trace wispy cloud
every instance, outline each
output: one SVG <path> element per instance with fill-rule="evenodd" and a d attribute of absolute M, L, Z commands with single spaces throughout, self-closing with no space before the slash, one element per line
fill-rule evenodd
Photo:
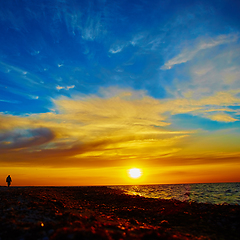
<path fill-rule="evenodd" d="M 211 99 L 214 95 L 216 98 L 222 98 L 222 104 L 226 103 L 234 96 L 239 96 L 239 91 L 240 87 L 239 83 L 240 73 L 239 69 L 240 65 L 239 57 L 240 51 L 240 46 L 237 41 L 232 44 L 226 44 L 226 46 L 220 48 L 213 51 L 206 51 L 198 55 L 197 59 L 192 60 L 191 64 L 186 65 L 181 68 L 176 69 L 178 77 L 174 80 L 173 84 L 169 84 L 165 86 L 165 89 L 168 93 L 171 98 L 179 99 L 182 98 L 192 100 L 208 99 L 212 101 Z M 237 101 L 235 98 L 235 104 Z M 227 93 L 231 93 L 230 95 Z"/>
<path fill-rule="evenodd" d="M 110 89 L 102 89 L 98 95 L 84 96 L 71 98 L 63 97 L 53 100 L 55 107 L 53 112 L 37 114 L 32 114 L 22 117 L 5 114 L 0 114 L 0 131 L 2 134 L 1 147 L 5 157 L 1 158 L 1 162 L 8 161 L 10 156 L 14 151 L 8 152 L 8 149 L 18 149 L 18 156 L 22 156 L 22 159 L 35 159 L 35 162 L 28 163 L 35 165 L 64 166 L 90 166 L 89 157 L 99 166 L 109 166 L 118 164 L 128 161 L 129 157 L 139 159 L 139 161 L 150 161 L 150 159 L 157 159 L 159 156 L 166 157 L 174 156 L 181 151 L 194 135 L 199 134 L 195 131 L 171 130 L 171 116 L 178 114 L 189 114 L 206 118 L 213 121 L 223 122 L 227 123 L 237 121 L 238 117 L 226 106 L 240 106 L 240 99 L 236 97 L 238 91 L 232 92 L 225 92 L 198 100 L 188 99 L 170 99 L 160 100 L 152 98 L 142 91 L 125 90 L 116 88 Z M 48 129 L 40 132 L 44 134 L 42 138 L 37 133 L 39 128 Z M 16 134 L 19 128 L 25 129 L 18 138 Z M 14 132 L 14 137 L 11 137 Z"/>
<path fill-rule="evenodd" d="M 239 121 L 238 119 L 234 118 L 229 115 L 225 113 L 219 113 L 217 114 L 209 115 L 209 118 L 212 120 L 220 122 L 232 122 Z"/>
<path fill-rule="evenodd" d="M 115 54 L 121 52 L 125 46 L 123 45 L 116 45 L 112 47 L 109 49 L 109 51 L 110 53 Z"/>
<path fill-rule="evenodd" d="M 28 92 L 30 91 L 24 90 L 20 88 L 15 87 L 15 88 L 7 86 L 5 86 L 1 84 L 0 83 L 0 87 L 5 90 L 3 91 L 10 92 L 12 94 L 13 94 L 29 99 L 38 99 L 39 97 L 40 96 L 29 94 Z M 1 100 L 0 101 L 4 102 L 19 103 L 20 103 L 20 101 L 12 100 L 3 99 Z"/>
<path fill-rule="evenodd" d="M 18 79 L 20 78 L 24 80 L 25 80 L 25 85 L 31 85 L 31 87 L 39 85 L 41 85 L 41 79 L 36 75 L 31 73 L 20 67 L 17 67 L 13 65 L 8 64 L 4 62 L 0 62 L 0 71 L 4 72 L 9 74 L 9 76 L 12 76 L 12 81 L 15 81 L 17 84 L 19 81 Z"/>
<path fill-rule="evenodd" d="M 31 99 L 35 99 L 35 100 L 39 99 L 39 96 L 33 95 L 29 95 L 30 100 Z"/>
<path fill-rule="evenodd" d="M 129 45 L 136 46 L 136 45 L 141 46 L 139 47 L 146 49 L 144 48 L 149 48 L 148 44 L 149 46 L 150 44 L 153 48 L 152 44 L 155 45 L 152 43 L 147 42 L 142 43 L 142 41 L 145 37 L 146 39 L 146 34 L 140 33 L 141 34 L 137 34 L 129 41 L 124 41 L 126 42 L 112 44 L 112 45 L 109 50 L 109 51 L 111 54 L 115 54 L 120 52 L 124 50 L 123 49 L 129 46 Z M 157 41 L 155 38 L 154 40 L 150 40 L 152 41 L 156 40 Z"/>
<path fill-rule="evenodd" d="M 74 86 L 76 85 L 67 86 L 63 87 L 65 86 L 59 86 L 59 85 L 55 88 L 58 90 L 65 89 L 63 90 L 68 90 L 76 87 Z"/>
<path fill-rule="evenodd" d="M 214 121 L 225 122 L 231 122 L 238 121 L 238 119 L 235 112 L 227 107 L 230 106 L 240 106 L 240 100 L 237 96 L 240 91 L 240 88 L 235 90 L 219 92 L 211 96 L 203 97 L 199 99 L 187 98 L 180 98 L 172 100 L 167 101 L 163 104 L 165 111 L 167 108 L 169 112 L 174 115 L 177 114 L 187 113 L 194 116 L 198 116 L 209 119 Z M 223 109 L 217 109 L 220 107 L 226 107 Z"/>
<path fill-rule="evenodd" d="M 200 41 L 193 47 L 186 48 L 179 54 L 173 58 L 167 61 L 161 68 L 163 70 L 171 69 L 174 65 L 176 65 L 187 62 L 194 58 L 201 50 L 203 50 L 215 47 L 219 45 L 230 43 L 237 41 L 238 37 L 238 35 L 236 34 L 231 34 L 227 35 L 221 35 L 215 38 L 207 39 Z"/>
<path fill-rule="evenodd" d="M 132 39 L 131 41 L 130 39 L 130 44 L 132 44 L 134 46 L 138 44 L 139 44 L 140 40 L 141 40 L 146 36 L 143 34 L 139 34 L 135 35 Z"/>
<path fill-rule="evenodd" d="M 82 37 L 84 40 L 91 41 L 96 40 L 100 38 L 105 35 L 106 31 L 104 22 L 103 14 L 101 11 L 95 11 L 94 6 L 95 5 L 90 2 L 88 2 L 87 15 L 83 14 L 81 16 L 81 20 L 78 25 L 78 29 L 81 29 Z M 101 7 L 102 11 L 104 11 L 104 3 L 99 2 L 98 4 L 102 6 Z M 80 11 L 82 10 L 80 9 L 79 9 Z"/>
<path fill-rule="evenodd" d="M 101 25 L 99 21 L 95 21 L 95 19 L 91 19 L 89 18 L 86 23 L 86 25 L 82 30 L 82 38 L 86 40 L 90 40 L 91 41 L 97 38 L 101 32 Z"/>
<path fill-rule="evenodd" d="M 8 100 L 0 99 L 0 102 L 12 103 L 17 104 L 21 102 L 14 100 Z"/>

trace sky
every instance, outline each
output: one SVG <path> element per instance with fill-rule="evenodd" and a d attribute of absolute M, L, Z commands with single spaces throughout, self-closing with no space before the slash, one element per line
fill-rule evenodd
<path fill-rule="evenodd" d="M 236 0 L 125 0 L 56 0 L 50 1 L 16 0 L 0 1 L 0 175 L 0 185 L 4 187 L 7 175 L 12 175 L 12 186 L 59 186 L 185 183 L 222 182 L 240 182 L 240 2 Z M 141 168 L 142 177 L 132 180 L 127 173 L 130 168 Z"/>

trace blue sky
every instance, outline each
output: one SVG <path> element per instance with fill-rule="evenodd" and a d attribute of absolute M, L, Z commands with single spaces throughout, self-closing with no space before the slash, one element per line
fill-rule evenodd
<path fill-rule="evenodd" d="M 9 1 L 2 3 L 1 12 L 1 80 L 1 89 L 2 111 L 8 111 L 14 114 L 41 112 L 46 112 L 51 104 L 51 98 L 64 95 L 69 96 L 79 93 L 88 94 L 94 94 L 98 92 L 100 87 L 116 86 L 122 88 L 130 88 L 140 90 L 146 90 L 149 95 L 158 98 L 172 97 L 170 91 L 177 92 L 175 81 L 189 88 L 195 86 L 190 86 L 191 71 L 194 67 L 198 68 L 201 62 L 215 57 L 229 50 L 229 45 L 238 44 L 239 18 L 237 1 L 111 1 L 42 1 L 38 3 L 31 1 Z M 209 68 L 213 67 L 217 71 L 223 63 L 225 68 L 233 65 L 226 66 L 228 58 L 225 62 L 214 65 L 209 61 Z M 187 59 L 179 55 L 186 53 L 190 55 Z M 171 71 L 167 69 L 175 59 Z M 201 44 L 213 44 L 202 48 Z M 204 70 L 207 64 L 201 66 Z"/>
<path fill-rule="evenodd" d="M 214 146 L 205 151 L 208 157 L 214 153 L 214 159 L 223 152 L 227 162 L 231 158 L 234 163 L 240 155 L 239 147 L 231 142 L 239 139 L 240 93 L 240 2 L 231 0 L 189 1 L 170 0 L 148 1 L 121 1 L 117 0 L 81 1 L 56 0 L 52 1 L 9 1 L 1 1 L 0 16 L 0 123 L 0 146 L 6 157 L 2 161 L 7 162 L 8 157 L 7 149 L 18 149 L 19 158 L 36 158 L 28 154 L 38 151 L 45 151 L 44 156 L 60 149 L 72 149 L 71 157 L 76 155 L 75 147 L 86 145 L 90 155 L 95 157 L 100 164 L 107 166 L 99 155 L 90 154 L 95 147 L 95 142 L 103 142 L 102 156 L 111 149 L 122 149 L 119 154 L 124 161 L 138 148 L 148 141 L 148 149 L 158 149 L 157 145 L 151 145 L 150 139 L 158 141 L 169 141 L 167 147 L 161 142 L 162 156 L 168 154 L 177 158 L 183 154 L 185 160 L 187 148 L 194 149 L 199 139 L 206 142 L 213 138 L 225 146 L 221 151 Z M 142 140 L 141 144 L 128 151 L 126 147 L 134 139 Z M 77 162 L 64 159 L 65 165 L 76 166 Z M 121 141 L 122 145 L 112 147 L 107 142 Z M 82 166 L 88 166 L 86 157 L 80 156 Z M 155 159 L 159 154 L 158 150 L 155 156 L 147 154 L 146 158 Z M 132 129 L 132 131 L 123 133 L 123 129 Z M 112 161 L 124 165 L 114 158 Z M 59 164 L 50 161 L 54 167 Z M 192 141 L 194 148 L 188 147 Z M 135 152 L 131 158 L 137 158 Z M 169 134 L 175 138 L 165 137 Z M 36 160 L 37 165 L 43 164 Z M 74 129 L 80 133 L 75 134 Z"/>

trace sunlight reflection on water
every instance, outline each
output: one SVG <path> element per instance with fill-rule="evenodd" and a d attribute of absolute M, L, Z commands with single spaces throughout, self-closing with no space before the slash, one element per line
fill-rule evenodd
<path fill-rule="evenodd" d="M 193 201 L 205 203 L 222 204 L 226 203 L 231 204 L 240 204 L 240 183 L 209 183 L 205 184 L 178 184 L 146 185 L 118 186 L 110 187 L 123 190 L 128 194 L 135 195 L 152 198 L 170 199 L 174 199 L 182 201 Z"/>

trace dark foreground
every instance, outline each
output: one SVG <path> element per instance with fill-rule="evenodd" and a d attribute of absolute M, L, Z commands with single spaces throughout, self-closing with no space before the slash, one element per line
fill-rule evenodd
<path fill-rule="evenodd" d="M 225 239 L 240 239 L 240 206 L 201 204 L 167 200 L 149 199 L 137 196 L 131 196 L 123 194 L 117 190 L 109 189 L 106 187 L 41 187 L 13 188 L 0 187 L 0 240 L 10 239 L 29 240 L 33 239 L 38 240 L 93 239 L 142 239 L 146 240 L 157 239 L 214 239 L 218 240 Z"/>

